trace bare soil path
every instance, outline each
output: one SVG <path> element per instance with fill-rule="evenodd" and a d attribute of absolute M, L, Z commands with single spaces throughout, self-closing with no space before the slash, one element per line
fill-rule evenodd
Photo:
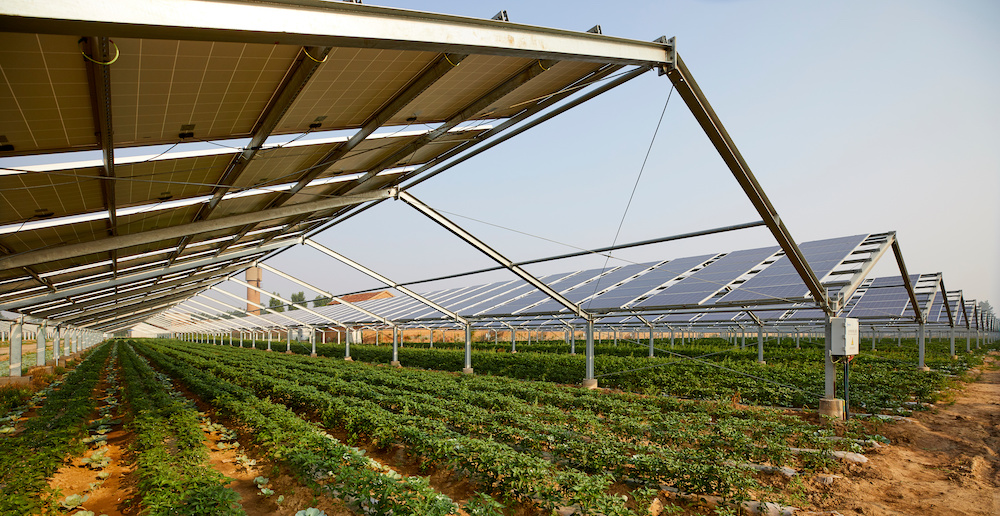
<path fill-rule="evenodd" d="M 1000 354 L 993 351 L 981 369 L 978 381 L 966 385 L 952 404 L 940 404 L 928 412 L 916 414 L 911 422 L 901 422 L 883 427 L 880 432 L 892 441 L 891 445 L 869 454 L 870 463 L 862 466 L 852 466 L 849 477 L 836 480 L 832 486 L 816 486 L 809 499 L 824 511 L 819 514 L 868 515 L 956 515 L 991 516 L 1000 515 L 1000 392 Z"/>

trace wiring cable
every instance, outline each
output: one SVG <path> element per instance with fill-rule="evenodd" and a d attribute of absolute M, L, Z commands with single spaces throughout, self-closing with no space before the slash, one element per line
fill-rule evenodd
<path fill-rule="evenodd" d="M 115 49 L 115 55 L 110 61 L 104 62 L 96 60 L 89 56 L 82 48 L 80 49 L 81 55 L 88 60 L 96 64 L 105 66 L 113 64 L 117 61 L 120 56 L 120 51 L 118 47 L 113 40 L 108 40 Z M 87 38 L 82 38 L 78 41 L 78 45 L 82 44 Z"/>
<path fill-rule="evenodd" d="M 639 183 L 651 152 L 671 98 L 675 89 L 672 85 L 663 108 L 646 153 L 636 179 L 628 201 L 622 216 L 612 243 L 612 247 L 616 244 Z M 597 292 L 600 285 L 601 277 L 595 282 L 594 290 L 590 298 L 587 303 L 588 308 Z M 604 266 L 602 268 L 602 276 L 607 267 L 610 256 L 606 258 Z"/>

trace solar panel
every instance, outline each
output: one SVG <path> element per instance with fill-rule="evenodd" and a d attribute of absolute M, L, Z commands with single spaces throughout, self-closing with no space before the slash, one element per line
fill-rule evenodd
<path fill-rule="evenodd" d="M 601 309 L 618 308 L 668 282 L 711 259 L 717 255 L 714 254 L 679 258 L 663 263 L 646 273 L 610 291 L 601 294 L 588 302 L 585 308 Z"/>
<path fill-rule="evenodd" d="M 517 296 L 509 296 L 503 303 L 495 305 L 491 308 L 478 314 L 479 315 L 489 315 L 512 314 L 519 310 L 538 302 L 548 297 L 548 296 L 534 287 L 526 283 L 529 289 L 525 290 L 519 290 Z M 579 272 L 569 272 L 540 277 L 539 279 L 556 290 L 559 290 L 559 283 L 573 277 Z M 565 284 L 568 288 L 569 283 Z"/>
<path fill-rule="evenodd" d="M 531 306 L 551 298 L 546 294 L 538 289 L 536 291 L 502 306 L 504 313 L 518 313 Z M 574 280 L 580 271 L 549 276 L 554 280 L 550 281 L 546 278 L 545 283 L 556 291 L 567 288 L 576 283 Z"/>
<path fill-rule="evenodd" d="M 655 264 L 655 262 L 636 264 L 616 268 L 602 273 L 602 269 L 594 269 L 581 272 L 578 276 L 581 280 L 569 289 L 559 292 L 566 298 L 574 303 L 579 303 L 591 296 L 596 292 L 611 286 Z M 532 308 L 531 313 L 541 313 L 566 310 L 563 306 L 554 300 L 550 300 Z"/>
<path fill-rule="evenodd" d="M 904 311 L 909 305 L 909 296 L 906 290 L 901 276 L 876 278 L 864 293 L 850 312 L 849 317 L 856 318 L 897 318 L 902 316 Z M 910 282 L 915 284 L 920 275 L 910 275 Z"/>
<path fill-rule="evenodd" d="M 732 292 L 719 299 L 719 303 L 780 299 L 793 299 L 805 297 L 809 292 L 786 255 L 752 277 Z M 869 235 L 856 235 L 818 241 L 806 242 L 800 245 L 800 250 L 818 278 L 822 279 L 848 256 L 866 239 Z"/>
<path fill-rule="evenodd" d="M 752 269 L 779 250 L 777 246 L 732 252 L 713 262 L 686 278 L 651 297 L 637 304 L 636 306 L 663 306 L 702 303 L 724 287 Z"/>

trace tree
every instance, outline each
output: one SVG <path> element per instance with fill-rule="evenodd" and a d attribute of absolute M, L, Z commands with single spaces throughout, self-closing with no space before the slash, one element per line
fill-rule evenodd
<path fill-rule="evenodd" d="M 303 291 L 291 294 L 291 300 L 292 304 L 289 305 L 289 310 L 299 310 L 298 306 L 306 306 L 306 301 L 305 296 Z"/>
<path fill-rule="evenodd" d="M 269 308 L 276 312 L 284 312 L 284 306 L 282 302 L 276 297 L 270 297 L 269 302 Z M 272 295 L 279 296 L 275 291 Z"/>
<path fill-rule="evenodd" d="M 329 305 L 332 300 L 330 297 L 325 297 L 317 294 L 313 301 L 313 306 L 316 307 L 325 306 Z"/>

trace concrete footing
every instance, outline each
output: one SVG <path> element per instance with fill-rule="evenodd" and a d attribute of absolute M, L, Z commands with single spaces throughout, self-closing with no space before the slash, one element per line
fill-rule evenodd
<path fill-rule="evenodd" d="M 350 362 L 354 362 L 353 361 L 352 357 L 348 357 L 350 356 L 344 358 L 344 361 Z"/>
<path fill-rule="evenodd" d="M 917 369 L 921 370 L 919 371 L 927 372 L 931 371 L 931 368 L 927 366 L 924 366 Z"/>
<path fill-rule="evenodd" d="M 821 398 L 819 402 L 819 406 L 818 410 L 819 414 L 836 418 L 837 419 L 843 419 L 845 414 L 845 403 L 843 399 L 833 398 Z"/>
<path fill-rule="evenodd" d="M 7 376 L 0 377 L 0 386 L 8 385 L 13 386 L 25 387 L 30 385 L 31 377 L 30 375 L 26 376 L 19 376 L 15 377 Z"/>
<path fill-rule="evenodd" d="M 319 355 L 316 353 L 310 353 L 310 357 L 316 357 Z"/>
<path fill-rule="evenodd" d="M 467 367 L 462 369 L 462 373 L 465 374 L 470 375 L 474 374 L 474 372 L 473 368 L 469 367 Z"/>
<path fill-rule="evenodd" d="M 390 364 L 393 367 L 401 367 L 401 365 L 400 361 L 391 361 Z"/>
<path fill-rule="evenodd" d="M 584 379 L 582 383 L 582 386 L 587 389 L 597 389 L 598 387 L 598 380 L 596 379 Z"/>
<path fill-rule="evenodd" d="M 54 367 L 50 366 L 43 366 L 39 367 L 33 367 L 28 370 L 29 376 L 38 375 L 45 375 L 54 374 Z"/>
<path fill-rule="evenodd" d="M 763 360 L 760 360 L 755 363 L 758 363 L 760 365 L 766 365 L 767 363 L 767 362 Z"/>
<path fill-rule="evenodd" d="M 292 351 L 289 349 L 288 349 L 283 353 L 288 354 L 292 354 Z"/>
<path fill-rule="evenodd" d="M 957 360 L 958 359 L 958 355 L 951 355 L 951 359 L 953 360 Z"/>

